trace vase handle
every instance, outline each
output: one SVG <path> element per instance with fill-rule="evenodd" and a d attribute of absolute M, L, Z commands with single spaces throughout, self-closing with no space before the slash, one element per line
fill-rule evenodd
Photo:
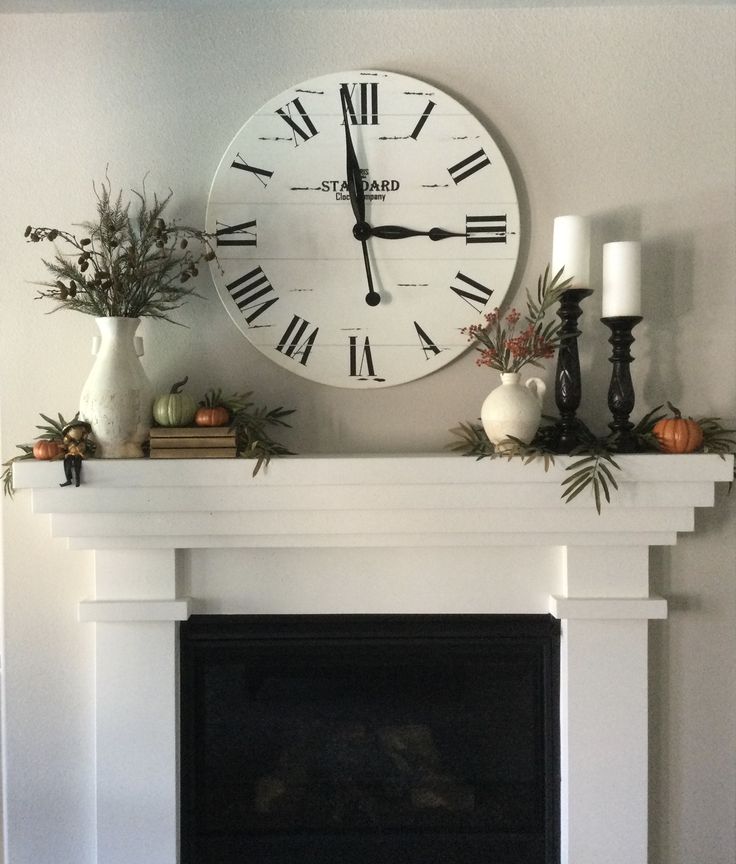
<path fill-rule="evenodd" d="M 538 377 L 534 377 L 529 379 L 525 382 L 525 386 L 529 389 L 536 398 L 539 404 L 541 405 L 546 391 L 546 385 L 544 381 Z"/>
<path fill-rule="evenodd" d="M 134 336 L 134 346 L 136 354 L 139 357 L 144 356 L 144 350 L 143 337 L 139 336 Z M 101 339 L 99 335 L 92 336 L 91 352 L 93 356 L 97 355 L 100 349 Z"/>

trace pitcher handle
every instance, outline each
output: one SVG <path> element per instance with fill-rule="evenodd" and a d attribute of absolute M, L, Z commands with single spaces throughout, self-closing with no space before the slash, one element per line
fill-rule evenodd
<path fill-rule="evenodd" d="M 534 395 L 537 399 L 538 402 L 541 406 L 546 390 L 546 385 L 544 381 L 536 376 L 526 381 L 525 385 Z"/>

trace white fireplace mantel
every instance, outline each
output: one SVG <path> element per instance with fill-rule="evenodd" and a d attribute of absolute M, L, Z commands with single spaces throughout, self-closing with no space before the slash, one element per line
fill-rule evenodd
<path fill-rule="evenodd" d="M 732 457 L 639 455 L 619 457 L 618 490 L 599 516 L 587 492 L 567 505 L 560 500 L 560 485 L 570 458 L 560 456 L 547 473 L 541 464 L 522 465 L 520 460 L 477 461 L 450 455 L 382 456 L 295 457 L 277 460 L 252 478 L 253 462 L 241 460 L 91 460 L 85 463 L 82 487 L 61 489 L 59 464 L 20 462 L 13 467 L 16 489 L 32 488 L 34 512 L 51 514 L 52 535 L 67 538 L 72 548 L 95 550 L 96 597 L 80 598 L 79 619 L 96 625 L 97 864 L 176 864 L 178 857 L 177 625 L 194 611 L 241 612 L 548 612 L 563 620 L 561 667 L 562 864 L 647 864 L 647 620 L 666 617 L 666 599 L 649 596 L 648 547 L 675 544 L 678 532 L 694 530 L 694 508 L 713 506 L 715 482 L 733 479 Z M 210 572 L 224 563 L 233 569 L 226 587 Z"/>

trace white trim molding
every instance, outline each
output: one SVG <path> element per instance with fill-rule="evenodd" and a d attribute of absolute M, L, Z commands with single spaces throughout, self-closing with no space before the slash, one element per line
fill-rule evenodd
<path fill-rule="evenodd" d="M 549 469 L 516 460 L 478 461 L 450 455 L 293 457 L 276 460 L 252 477 L 253 462 L 244 460 L 87 460 L 81 487 L 59 488 L 61 469 L 56 463 L 15 462 L 14 486 L 32 489 L 34 512 L 50 514 L 52 535 L 67 538 L 70 547 L 95 551 L 96 597 L 80 600 L 79 619 L 96 627 L 97 864 L 178 864 L 178 718 L 177 625 L 196 609 L 219 614 L 309 612 L 548 612 L 561 619 L 561 864 L 647 864 L 647 815 L 648 707 L 647 630 L 650 620 L 666 618 L 666 599 L 649 595 L 649 546 L 676 544 L 677 533 L 694 530 L 694 508 L 714 505 L 714 483 L 733 479 L 733 457 L 641 455 L 619 457 L 618 488 L 599 516 L 587 493 L 566 504 L 559 498 L 570 457 L 558 457 Z"/>

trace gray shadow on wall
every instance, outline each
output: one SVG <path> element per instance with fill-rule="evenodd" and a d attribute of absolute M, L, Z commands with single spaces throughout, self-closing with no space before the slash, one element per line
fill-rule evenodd
<path fill-rule="evenodd" d="M 513 181 L 517 196 L 519 211 L 519 225 L 520 235 L 519 252 L 515 270 L 506 297 L 506 305 L 519 289 L 522 275 L 526 270 L 529 253 L 532 228 L 528 190 L 519 164 L 503 136 L 481 111 L 477 115 L 491 135 L 504 157 Z"/>
<path fill-rule="evenodd" d="M 683 392 L 683 382 L 672 360 L 676 347 L 680 342 L 680 322 L 693 306 L 692 288 L 693 260 L 692 241 L 689 235 L 669 235 L 642 242 L 642 323 L 634 329 L 635 342 L 631 349 L 635 359 L 632 370 L 636 392 L 636 407 L 631 419 L 635 420 L 667 399 L 677 404 Z M 631 208 L 596 216 L 593 222 L 591 245 L 591 274 L 600 274 L 602 270 L 602 248 L 604 243 L 641 239 L 641 215 L 639 210 Z M 603 374 L 600 362 L 596 363 L 595 386 L 604 393 L 608 385 L 605 375 L 610 375 L 610 366 Z"/>
<path fill-rule="evenodd" d="M 582 333 L 580 340 L 581 373 L 583 378 L 583 396 L 579 415 L 597 435 L 605 435 L 610 417 L 607 405 L 607 397 L 612 368 L 609 359 L 612 350 L 609 343 L 610 331 L 600 320 L 602 312 L 602 248 L 605 243 L 623 240 L 638 240 L 640 236 L 640 213 L 638 209 L 631 208 L 591 215 L 590 272 L 590 286 L 596 292 L 583 303 L 584 314 L 580 322 Z M 632 370 L 635 386 L 637 367 L 635 363 Z M 638 418 L 638 408 L 634 413 L 634 419 Z M 635 337 L 639 339 L 639 333 L 635 331 Z"/>
<path fill-rule="evenodd" d="M 648 324 L 647 328 L 649 360 L 648 372 L 644 384 L 643 395 L 647 403 L 653 407 L 666 399 L 676 404 L 680 402 L 683 391 L 683 383 L 676 364 L 671 361 L 680 342 L 680 323 L 693 307 L 692 285 L 693 281 L 693 245 L 690 235 L 670 235 L 646 243 L 642 249 L 642 281 L 643 313 Z"/>

